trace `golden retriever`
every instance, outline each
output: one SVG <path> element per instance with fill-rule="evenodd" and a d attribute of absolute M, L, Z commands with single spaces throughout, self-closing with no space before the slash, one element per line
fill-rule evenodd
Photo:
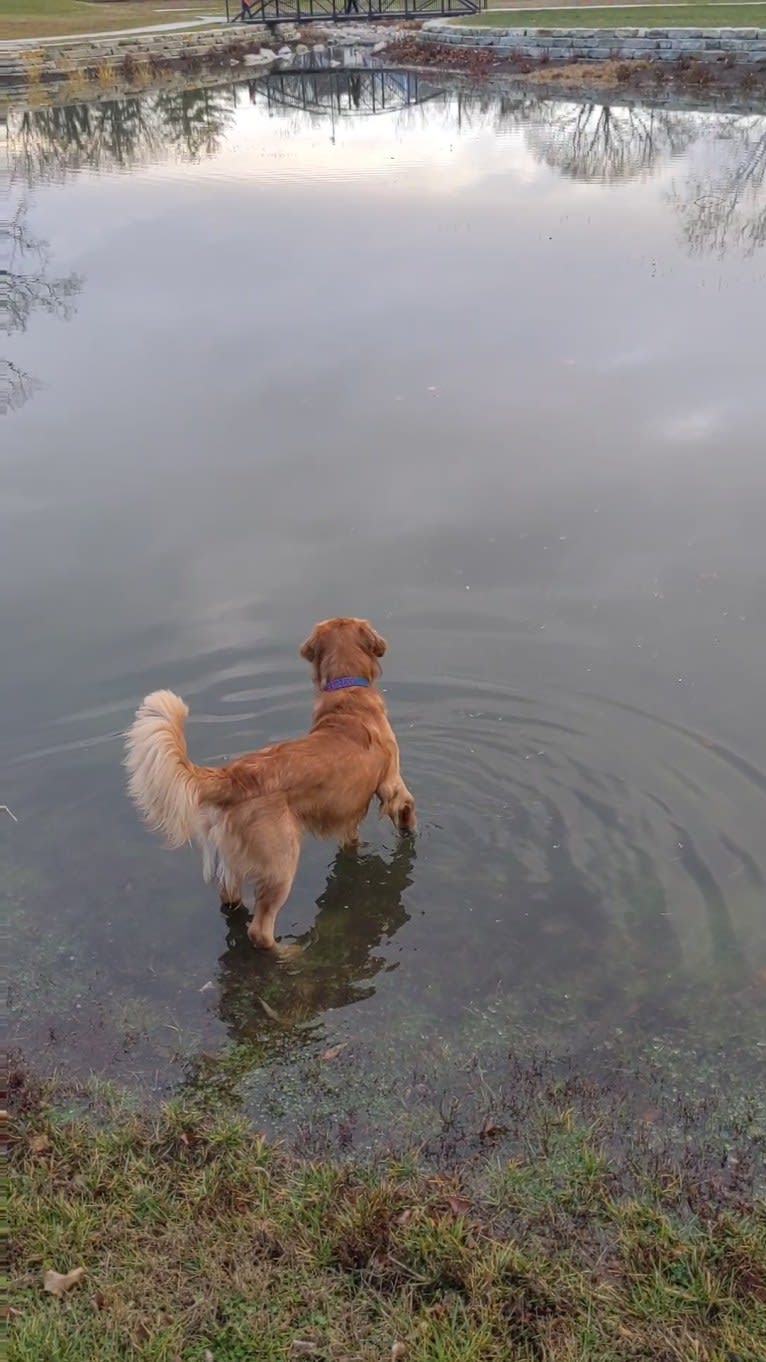
<path fill-rule="evenodd" d="M 311 665 L 316 695 L 311 728 L 306 736 L 274 744 L 218 767 L 201 767 L 189 760 L 184 731 L 187 705 L 171 691 L 156 691 L 145 698 L 125 739 L 129 794 L 150 826 L 164 834 L 171 848 L 192 840 L 202 849 L 204 881 L 217 877 L 222 903 L 240 903 L 246 882 L 255 885 L 255 905 L 247 935 L 255 946 L 273 950 L 275 920 L 291 891 L 304 833 L 336 838 L 345 849 L 358 846 L 359 828 L 374 795 L 397 829 L 411 834 L 416 828 L 415 803 L 401 776 L 398 745 L 376 682 L 387 643 L 365 619 L 338 617 L 318 623 L 299 651 Z"/>

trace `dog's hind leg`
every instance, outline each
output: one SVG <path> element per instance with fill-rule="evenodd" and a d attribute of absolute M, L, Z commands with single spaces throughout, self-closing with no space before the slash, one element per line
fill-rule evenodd
<path fill-rule="evenodd" d="M 236 907 L 242 904 L 243 900 L 241 883 L 235 878 L 219 881 L 219 894 L 222 907 Z"/>
<path fill-rule="evenodd" d="M 288 815 L 281 819 L 277 828 L 271 827 L 264 831 L 260 862 L 253 870 L 256 887 L 256 893 L 253 917 L 248 927 L 248 937 L 255 947 L 271 950 L 276 946 L 274 928 L 278 913 L 290 894 L 299 859 L 301 841 L 299 829 Z"/>
<path fill-rule="evenodd" d="M 272 950 L 276 945 L 274 930 L 277 915 L 289 896 L 293 881 L 292 877 L 278 882 L 258 885 L 253 916 L 247 930 L 249 939 L 253 945 L 261 949 Z"/>

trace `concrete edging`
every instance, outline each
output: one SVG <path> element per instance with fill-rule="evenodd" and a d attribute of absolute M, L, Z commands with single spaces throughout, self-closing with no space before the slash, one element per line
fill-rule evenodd
<path fill-rule="evenodd" d="M 617 28 L 613 29 L 561 28 L 493 28 L 456 24 L 451 20 L 437 19 L 426 22 L 420 34 L 420 42 L 472 49 L 487 49 L 533 58 L 588 60 L 675 60 L 681 57 L 692 57 L 701 62 L 766 63 L 766 29 L 750 28 Z"/>

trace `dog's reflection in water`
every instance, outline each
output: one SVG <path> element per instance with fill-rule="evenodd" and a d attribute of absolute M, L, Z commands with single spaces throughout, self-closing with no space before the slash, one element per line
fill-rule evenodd
<path fill-rule="evenodd" d="M 409 838 L 399 844 L 388 859 L 374 852 L 337 852 L 324 892 L 317 901 L 318 912 L 312 928 L 296 940 L 297 952 L 281 960 L 255 955 L 247 936 L 247 914 L 243 908 L 226 910 L 228 924 L 227 949 L 219 961 L 219 1013 L 235 1043 L 261 1036 L 271 1023 L 288 1027 L 309 1022 L 328 1009 L 342 1007 L 370 996 L 375 991 L 372 981 L 381 970 L 394 967 L 375 949 L 389 942 L 410 916 L 402 900 L 412 880 L 416 844 Z"/>

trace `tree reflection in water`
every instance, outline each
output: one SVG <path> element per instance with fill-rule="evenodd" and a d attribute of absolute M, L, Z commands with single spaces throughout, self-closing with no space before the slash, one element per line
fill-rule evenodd
<path fill-rule="evenodd" d="M 69 175 L 85 169 L 97 172 L 152 163 L 172 155 L 189 162 L 216 153 L 236 110 L 236 91 L 229 87 L 209 90 L 182 90 L 94 103 L 25 110 L 9 115 L 8 146 L 11 186 L 21 186 L 22 197 L 4 234 L 9 237 L 9 268 L 2 271 L 4 312 L 3 329 L 7 335 L 25 331 L 35 311 L 69 321 L 76 311 L 76 299 L 85 282 L 76 273 L 54 278 L 49 271 L 51 255 L 48 243 L 34 236 L 29 227 L 30 191 L 38 184 L 64 182 Z M 0 411 L 18 410 L 42 385 L 13 360 L 3 362 Z"/>
<path fill-rule="evenodd" d="M 501 130 L 516 127 L 523 128 L 526 145 L 537 160 L 573 180 L 591 183 L 612 184 L 650 178 L 669 162 L 687 152 L 703 138 L 716 149 L 704 172 L 692 167 L 685 179 L 674 184 L 668 198 L 681 220 L 683 237 L 691 252 L 709 251 L 721 255 L 729 249 L 751 254 L 766 242 L 766 114 L 707 114 L 694 111 L 603 105 L 589 101 L 536 100 L 526 96 L 499 96 L 487 93 L 462 95 L 457 100 L 459 122 L 475 127 L 483 123 Z"/>
<path fill-rule="evenodd" d="M 649 177 L 655 173 L 660 160 L 682 154 L 699 133 L 699 124 L 687 115 L 644 108 L 621 108 L 590 103 L 576 105 L 542 102 L 529 112 L 526 124 L 526 141 L 536 158 L 572 179 L 606 184 Z"/>
<path fill-rule="evenodd" d="M 60 181 L 77 170 L 104 171 L 147 164 L 174 156 L 190 162 L 216 153 L 234 117 L 237 104 L 237 91 L 232 86 L 205 90 L 189 89 L 109 100 L 92 104 L 82 103 L 59 107 L 27 110 L 9 117 L 11 179 L 29 186 L 39 182 Z"/>
<path fill-rule="evenodd" d="M 667 196 L 680 220 L 683 238 L 690 252 L 754 252 L 766 242 L 766 115 L 703 115 L 693 112 L 503 95 L 486 91 L 463 93 L 402 111 L 400 118 L 431 120 L 439 108 L 441 118 L 457 119 L 458 127 L 521 128 L 528 148 L 537 160 L 576 181 L 610 184 L 648 178 L 703 138 L 716 145 L 713 156 L 696 157 L 685 178 L 674 183 Z M 73 315 L 82 280 L 74 274 L 55 278 L 49 273 L 50 255 L 47 243 L 34 238 L 28 226 L 29 190 L 39 183 L 60 182 L 79 170 L 104 171 L 147 164 L 171 157 L 188 162 L 215 155 L 235 117 L 240 95 L 245 99 L 248 87 L 220 86 L 204 89 L 189 89 L 11 113 L 8 122 L 8 154 L 11 185 L 21 185 L 22 198 L 6 232 L 10 237 L 10 267 L 2 273 L 7 297 L 5 333 L 24 331 L 33 313 L 39 310 L 67 321 Z M 0 403 L 4 410 L 21 406 L 40 385 L 12 361 L 4 366 L 5 380 Z M 299 121 L 308 115 L 287 109 L 284 114 Z M 371 72 L 358 72 L 360 82 L 373 78 Z"/>
<path fill-rule="evenodd" d="M 715 177 L 693 176 L 682 193 L 674 187 L 670 198 L 681 218 L 684 237 L 692 253 L 711 252 L 720 256 L 732 248 L 750 256 L 766 242 L 766 116 L 752 116 L 721 121 L 719 134 L 724 150 L 723 164 L 717 165 Z"/>
<path fill-rule="evenodd" d="M 10 222 L 2 231 L 8 240 L 8 268 L 0 271 L 3 284 L 3 329 L 6 335 L 26 331 L 34 312 L 42 312 L 62 320 L 69 320 L 77 307 L 75 300 L 82 287 L 82 280 L 76 273 L 54 278 L 49 272 L 50 254 L 48 243 L 34 236 L 28 225 L 29 201 L 22 197 Z M 0 397 L 0 412 L 21 408 L 39 386 L 39 382 L 12 360 L 3 363 L 4 379 Z"/>

